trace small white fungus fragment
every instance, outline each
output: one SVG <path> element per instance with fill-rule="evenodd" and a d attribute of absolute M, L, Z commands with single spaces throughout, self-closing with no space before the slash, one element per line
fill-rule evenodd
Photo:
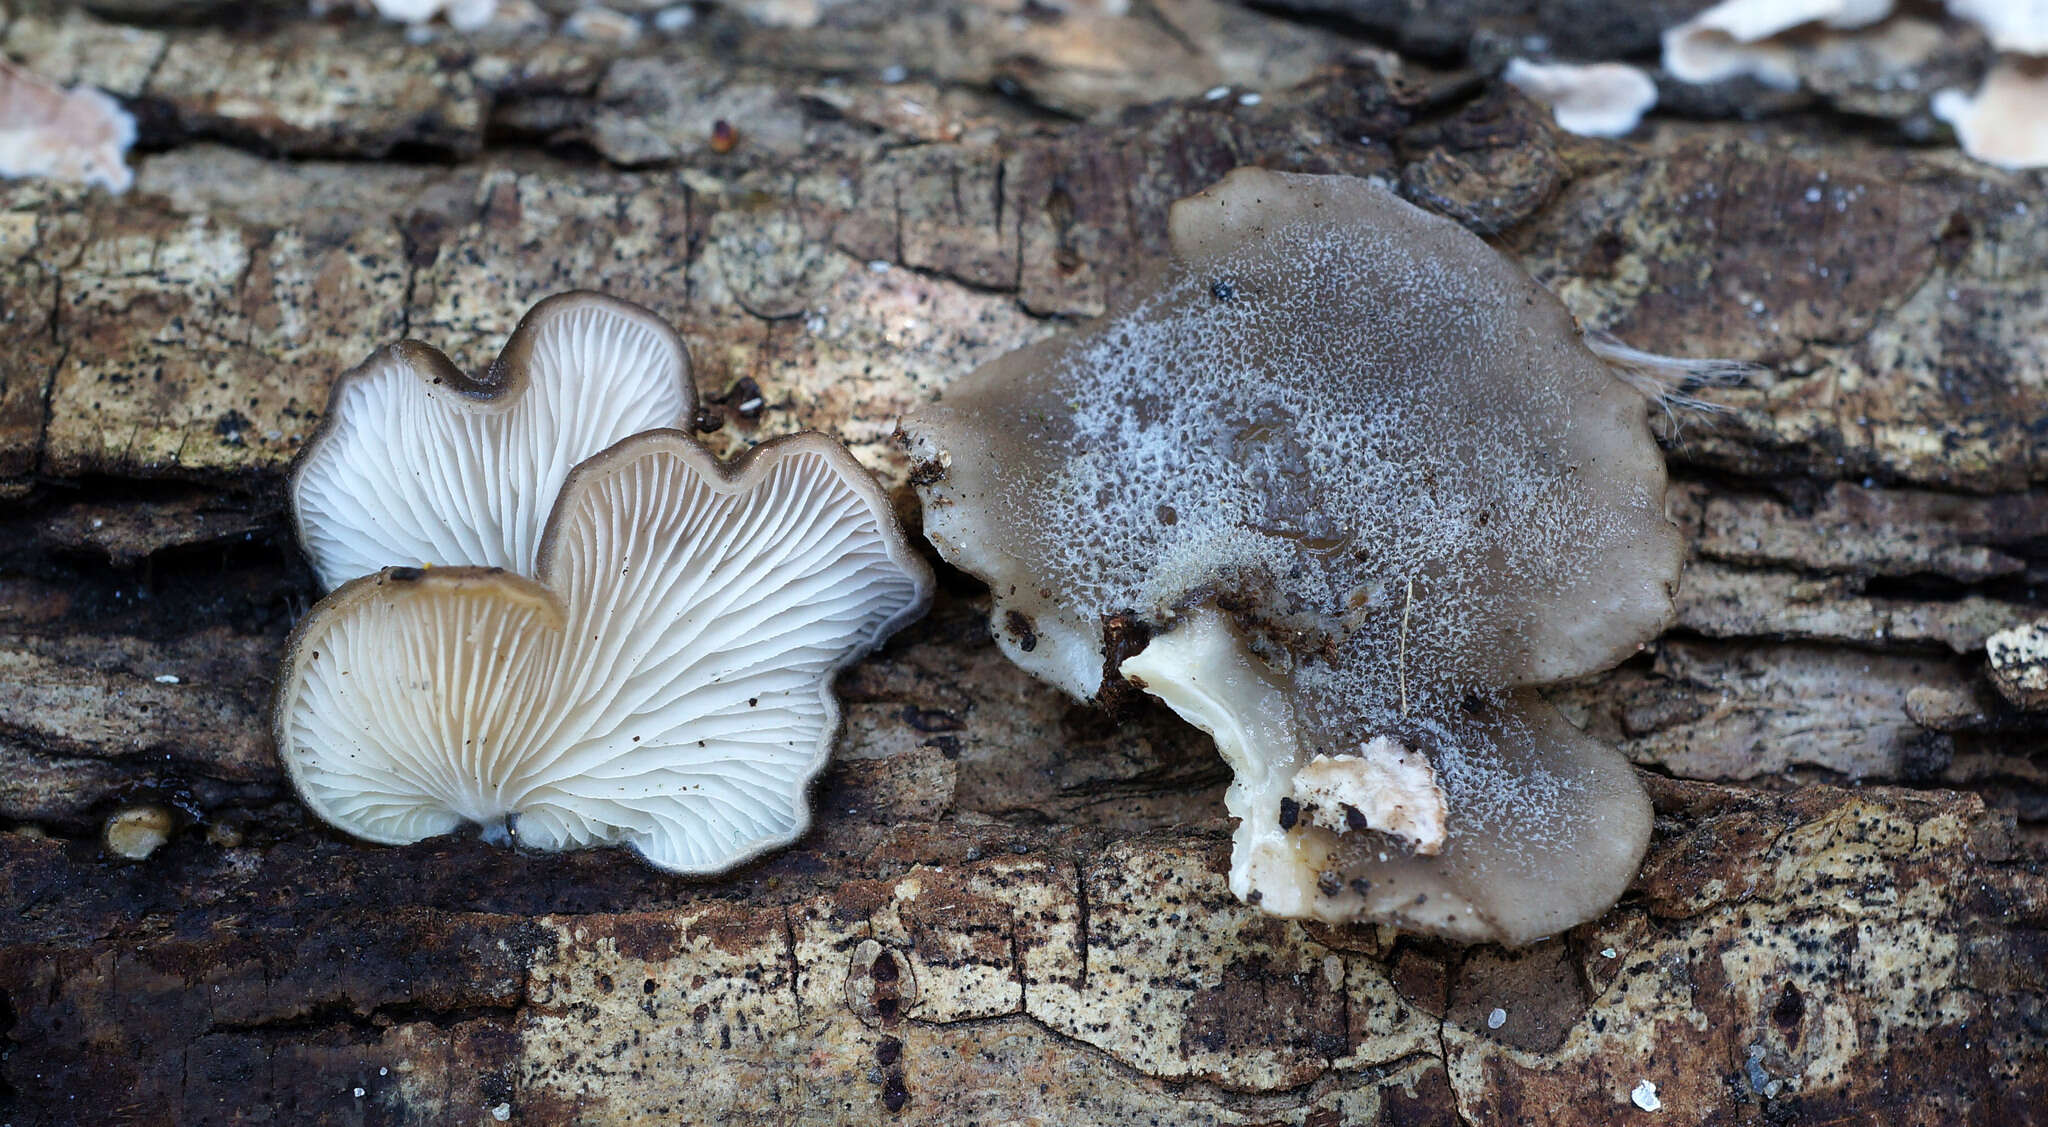
<path fill-rule="evenodd" d="M 2048 618 L 2033 623 L 2016 626 L 1992 635 L 1986 640 L 1986 650 L 1991 679 L 2001 695 L 2016 707 L 2032 711 L 2048 709 Z"/>
<path fill-rule="evenodd" d="M 1506 1023 L 1507 1014 L 1504 1008 L 1495 1007 L 1489 1014 L 1487 1018 L 1487 1028 L 1492 1029 L 1499 1029 Z"/>
<path fill-rule="evenodd" d="M 1203 96 L 1206 101 L 1220 101 L 1230 96 L 1231 88 L 1226 85 L 1220 85 L 1211 88 L 1205 92 Z"/>
<path fill-rule="evenodd" d="M 1259 105 L 1263 100 L 1261 94 L 1254 92 L 1247 92 L 1239 96 L 1238 102 L 1241 106 L 1250 107 Z"/>
<path fill-rule="evenodd" d="M 512 1109 L 509 1102 L 503 1102 L 491 1109 L 492 1118 L 500 1123 L 510 1120 Z"/>
<path fill-rule="evenodd" d="M 180 678 L 172 674 L 158 674 L 153 679 L 156 683 L 167 685 L 176 685 L 181 683 Z"/>
<path fill-rule="evenodd" d="M 81 84 L 67 90 L 10 61 L 0 57 L 0 176 L 11 178 L 37 177 L 87 185 L 98 184 L 117 194 L 132 185 L 133 176 L 124 159 L 135 138 L 135 121 L 114 99 L 96 88 Z"/>
<path fill-rule="evenodd" d="M 144 860 L 168 841 L 174 826 L 174 820 L 170 811 L 162 806 L 146 805 L 127 808 L 115 813 L 106 824 L 103 837 L 108 852 L 130 860 Z"/>
<path fill-rule="evenodd" d="M 656 30 L 664 34 L 676 34 L 692 26 L 698 17 L 692 5 L 682 4 L 657 11 L 651 20 Z"/>
<path fill-rule="evenodd" d="M 1652 1112 L 1660 1110 L 1662 1105 L 1657 1093 L 1657 1086 L 1651 1081 L 1646 1079 L 1639 1082 L 1630 1093 L 1631 1101 L 1641 1110 Z"/>
<path fill-rule="evenodd" d="M 1542 64 L 1515 57 L 1503 72 L 1503 79 L 1534 100 L 1550 106 L 1559 127 L 1580 135 L 1614 137 L 1634 131 L 1645 113 L 1657 103 L 1656 83 L 1640 69 L 1622 63 L 1576 64 L 1558 63 Z"/>
<path fill-rule="evenodd" d="M 2048 56 L 2048 4 L 2037 0 L 1947 0 L 1947 6 L 1952 14 L 1977 24 L 1985 31 L 1995 49 L 2038 57 Z"/>
<path fill-rule="evenodd" d="M 562 29 L 566 35 L 583 40 L 620 46 L 629 45 L 637 41 L 642 31 L 641 24 L 633 17 L 609 8 L 592 6 L 579 9 L 563 22 Z"/>
<path fill-rule="evenodd" d="M 1709 83 L 1746 76 L 1778 89 L 1796 89 L 1800 82 L 1793 48 L 1775 38 L 1792 29 L 1809 23 L 1842 30 L 1866 27 L 1889 16 L 1894 0 L 1726 0 L 1663 33 L 1663 67 L 1676 79 L 1690 83 Z"/>
<path fill-rule="evenodd" d="M 1602 949 L 1600 953 L 1603 958 L 1612 959 L 1616 958 L 1618 953 L 1614 947 L 1608 947 Z"/>
<path fill-rule="evenodd" d="M 413 25 L 421 25 L 439 16 L 457 31 L 475 31 L 490 23 L 497 13 L 498 0 L 373 0 L 373 5 L 379 13 L 388 19 Z"/>
<path fill-rule="evenodd" d="M 2004 168 L 2018 170 L 2048 166 L 2048 62 L 2007 58 L 1994 63 L 1974 95 L 1953 88 L 1937 92 L 1930 103 L 1933 114 L 1954 128 L 1963 151 L 1975 159 Z"/>
<path fill-rule="evenodd" d="M 353 1096 L 358 1099 L 362 1098 L 366 1094 L 366 1090 L 361 1087 L 353 1087 Z"/>

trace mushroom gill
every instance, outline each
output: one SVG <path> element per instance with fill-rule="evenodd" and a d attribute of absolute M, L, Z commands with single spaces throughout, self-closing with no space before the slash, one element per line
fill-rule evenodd
<path fill-rule="evenodd" d="M 1604 912 L 1630 881 L 1650 831 L 1650 806 L 1624 759 L 1568 724 L 1530 689 L 1612 666 L 1656 634 L 1669 617 L 1684 545 L 1664 511 L 1665 468 L 1646 421 L 1656 386 L 1699 366 L 1586 341 L 1565 308 L 1517 265 L 1453 223 L 1415 208 L 1370 181 L 1241 170 L 1171 210 L 1172 259 L 1154 283 L 1089 328 L 1010 354 L 970 374 L 902 423 L 932 540 L 947 558 L 991 584 L 993 633 L 1016 663 L 1086 700 L 1122 676 L 1211 733 L 1236 776 L 1226 803 L 1239 821 L 1230 883 L 1237 894 L 1280 916 L 1393 923 L 1465 940 L 1528 941 Z M 1105 628 L 1135 622 L 1153 638 L 1141 653 L 1106 644 Z"/>
<path fill-rule="evenodd" d="M 384 348 L 335 382 L 321 426 L 303 449 L 289 487 L 300 541 L 328 590 L 389 565 L 493 566 L 532 575 L 544 521 L 571 467 L 630 435 L 656 428 L 689 425 L 697 405 L 686 350 L 670 326 L 644 308 L 593 293 L 577 292 L 547 298 L 527 313 L 486 375 L 472 380 L 432 347 L 409 340 Z"/>
<path fill-rule="evenodd" d="M 663 870 L 709 874 L 796 839 L 809 822 L 805 788 L 826 759 L 840 719 L 831 684 L 836 672 L 921 613 L 931 592 L 931 572 L 906 542 L 879 487 L 838 443 L 812 432 L 769 441 L 727 466 L 682 431 L 635 434 L 571 471 L 541 535 L 532 579 L 491 567 L 389 568 L 343 585 L 302 620 L 291 640 L 274 716 L 279 753 L 300 793 L 321 819 L 371 842 L 407 843 L 470 823 L 545 851 L 625 842 Z"/>

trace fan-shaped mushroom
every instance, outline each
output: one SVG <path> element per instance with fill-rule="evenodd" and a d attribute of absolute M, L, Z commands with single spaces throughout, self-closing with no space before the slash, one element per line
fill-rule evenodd
<path fill-rule="evenodd" d="M 686 349 L 669 325 L 645 309 L 597 294 L 578 292 L 548 298 L 529 310 L 484 378 L 471 380 L 436 349 L 410 340 L 385 348 L 335 382 L 320 428 L 302 451 L 290 488 L 300 541 L 327 589 L 390 565 L 490 565 L 532 575 L 544 521 L 571 467 L 629 435 L 656 428 L 689 425 L 696 406 Z"/>
<path fill-rule="evenodd" d="M 1570 726 L 1528 688 L 1609 667 L 1656 634 L 1668 617 L 1684 548 L 1663 507 L 1664 465 L 1646 424 L 1650 384 L 1685 366 L 1584 337 L 1564 307 L 1516 265 L 1471 234 L 1367 181 L 1240 170 L 1171 211 L 1172 262 L 1155 284 L 1091 328 L 1006 356 L 968 376 L 902 424 L 924 501 L 926 533 L 949 559 L 991 583 L 996 637 L 1014 661 L 1085 700 L 1121 674 L 1212 734 L 1237 775 L 1226 800 L 1238 819 L 1232 888 L 1277 915 L 1393 922 L 1454 937 L 1522 942 L 1598 914 L 1626 887 L 1648 837 L 1650 808 L 1624 760 Z"/>
<path fill-rule="evenodd" d="M 878 486 L 838 443 L 814 433 L 770 441 L 726 467 L 685 432 L 660 431 L 632 436 L 575 467 L 547 519 L 532 580 L 496 568 L 391 568 L 346 584 L 314 608 L 292 637 L 275 713 L 279 752 L 301 794 L 322 819 L 363 839 L 407 843 L 473 822 L 542 850 L 628 842 L 663 870 L 708 873 L 795 840 L 809 821 L 804 789 L 824 762 L 840 716 L 830 683 L 836 672 L 922 612 L 931 591 L 931 572 L 907 544 Z"/>

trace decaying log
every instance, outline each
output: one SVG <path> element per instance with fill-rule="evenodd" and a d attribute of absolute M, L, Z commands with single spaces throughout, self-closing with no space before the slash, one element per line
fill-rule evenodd
<path fill-rule="evenodd" d="M 0 1120 L 9 1123 L 980 1123 L 984 1124 L 2029 1123 L 2048 1117 L 2048 718 L 2015 710 L 1985 681 L 1983 639 L 2039 615 L 2048 530 L 2048 185 L 1821 116 L 1655 123 L 1624 143 L 1560 135 L 1536 107 L 1473 72 L 1408 66 L 1357 32 L 1445 62 L 1439 39 L 1531 29 L 1483 3 L 1448 31 L 1395 5 L 1300 4 L 1310 21 L 1208 0 L 1078 9 L 755 3 L 637 45 L 435 37 L 263 3 L 202 23 L 122 0 L 125 23 L 32 3 L 5 16 L 0 48 L 55 80 L 96 82 L 136 108 L 145 131 L 135 190 L 120 198 L 37 182 L 0 183 L 0 880 Z M 407 334 L 479 368 L 537 297 L 586 286 L 651 306 L 684 332 L 719 449 L 810 426 L 843 436 L 914 517 L 893 420 L 979 363 L 1101 309 L 1163 247 L 1165 206 L 1240 164 L 1379 176 L 1518 253 L 1586 321 L 1649 349 L 1760 360 L 1772 373 L 1662 422 L 1694 551 L 1675 627 L 1635 661 L 1555 695 L 1571 717 L 1626 750 L 1655 794 L 1658 832 L 1640 880 L 1606 918 L 1516 952 L 1268 920 L 1228 895 L 1222 768 L 1205 739 L 1157 708 L 1115 718 L 1071 703 L 1006 663 L 987 636 L 985 591 L 948 571 L 933 615 L 842 678 L 848 727 L 800 846 L 712 882 L 663 877 L 619 852 L 527 857 L 465 838 L 370 848 L 316 826 L 285 783 L 263 724 L 281 640 L 316 592 L 285 531 L 281 478 L 338 372 Z M 170 841 L 136 862 L 102 848 L 103 820 L 143 802 L 175 812 Z M 730 153 L 708 144 L 717 118 L 740 127 Z M 1607 20 L 1620 52 L 1642 29 Z"/>

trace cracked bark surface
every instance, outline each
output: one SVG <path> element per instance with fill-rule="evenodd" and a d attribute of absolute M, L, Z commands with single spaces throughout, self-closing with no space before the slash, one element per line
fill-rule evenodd
<path fill-rule="evenodd" d="M 138 109 L 146 149 L 130 196 L 0 185 L 0 1118 L 10 1123 L 943 1123 L 1024 1124 L 2029 1123 L 2048 1106 L 2047 720 L 2012 709 L 1985 681 L 1983 638 L 2039 616 L 2048 549 L 2048 185 L 1826 116 L 1653 123 L 1625 143 L 1557 135 L 1539 110 L 1457 63 L 1462 37 L 1568 26 L 1587 5 L 1304 5 L 1316 18 L 1182 0 L 1116 7 L 849 5 L 767 26 L 714 10 L 684 36 L 617 48 L 559 38 L 409 41 L 395 29 L 253 3 L 196 24 L 123 3 L 129 24 L 58 6 L 11 5 L 0 46 L 48 75 L 100 83 Z M 1665 421 L 1679 518 L 1694 544 L 1677 625 L 1640 657 L 1556 699 L 1642 766 L 1659 812 L 1652 852 L 1632 891 L 1603 919 L 1518 952 L 1269 920 L 1228 896 L 1222 766 L 1205 739 L 1155 708 L 1118 720 L 1072 704 L 1007 664 L 987 637 L 985 592 L 949 573 L 932 616 L 841 678 L 848 725 L 800 846 L 713 882 L 670 879 L 617 852 L 525 857 L 463 838 L 376 849 L 322 831 L 289 792 L 263 726 L 278 651 L 315 591 L 284 530 L 281 476 L 338 372 L 404 334 L 480 367 L 534 299 L 580 285 L 648 304 L 684 332 L 721 449 L 809 426 L 842 435 L 912 514 L 893 419 L 979 363 L 1101 309 L 1163 247 L 1165 206 L 1239 164 L 1380 175 L 1515 252 L 1586 320 L 1648 349 L 1763 360 L 1774 373 Z M 102 849 L 102 820 L 142 801 L 178 812 L 172 840 L 141 862 Z M 1609 13 L 1587 24 L 1636 51 L 1637 23 Z M 730 154 L 708 144 L 718 117 L 742 128 Z M 767 401 L 758 419 L 736 410 L 744 380 Z M 1647 1079 L 1663 1110 L 1629 1103 Z"/>

